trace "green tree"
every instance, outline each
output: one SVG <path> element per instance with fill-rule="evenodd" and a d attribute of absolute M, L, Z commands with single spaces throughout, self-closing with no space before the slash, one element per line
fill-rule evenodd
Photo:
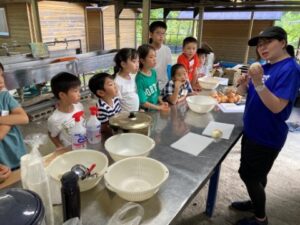
<path fill-rule="evenodd" d="M 296 48 L 298 47 L 299 40 L 300 36 L 300 13 L 298 12 L 285 12 L 281 18 L 281 20 L 280 21 L 276 21 L 275 25 L 280 26 L 285 29 L 288 34 L 288 42 Z"/>

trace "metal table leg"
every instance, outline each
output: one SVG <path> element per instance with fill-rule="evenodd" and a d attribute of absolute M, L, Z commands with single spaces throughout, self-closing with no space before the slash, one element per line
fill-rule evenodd
<path fill-rule="evenodd" d="M 217 193 L 219 180 L 220 169 L 220 165 L 218 165 L 214 170 L 214 172 L 210 179 L 209 187 L 208 191 L 208 195 L 206 204 L 206 208 L 205 213 L 207 216 L 212 217 L 216 200 Z"/>

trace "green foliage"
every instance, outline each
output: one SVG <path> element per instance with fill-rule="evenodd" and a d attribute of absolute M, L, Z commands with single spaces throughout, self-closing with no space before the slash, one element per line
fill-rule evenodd
<path fill-rule="evenodd" d="M 193 36 L 192 29 L 192 21 L 187 21 L 181 20 L 183 21 L 175 20 L 167 20 L 167 24 L 168 28 L 166 38 L 166 43 L 169 45 L 174 45 L 181 46 L 182 44 L 183 39 L 188 36 Z M 141 43 L 142 39 L 142 14 L 143 13 L 139 14 L 138 19 L 136 24 L 137 28 L 137 43 L 138 47 Z M 151 17 L 150 23 L 153 21 L 158 19 L 158 20 L 163 18 L 163 9 L 154 9 L 156 10 L 151 10 L 150 15 L 150 19 Z M 168 18 L 177 18 L 179 14 L 179 12 L 174 12 L 174 11 L 169 13 Z"/>
<path fill-rule="evenodd" d="M 298 12 L 285 12 L 281 18 L 281 20 L 280 21 L 276 21 L 275 25 L 280 26 L 285 29 L 288 34 L 288 42 L 296 48 L 297 48 L 300 36 L 300 13 Z"/>

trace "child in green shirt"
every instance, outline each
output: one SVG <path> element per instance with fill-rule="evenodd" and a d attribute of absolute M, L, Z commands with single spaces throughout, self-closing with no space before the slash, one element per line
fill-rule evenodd
<path fill-rule="evenodd" d="M 140 63 L 140 70 L 137 74 L 136 79 L 137 90 L 140 102 L 141 108 L 148 110 L 168 110 L 169 108 L 167 102 L 163 102 L 160 96 L 160 91 L 158 86 L 156 70 L 152 69 L 156 66 L 156 56 L 155 49 L 151 46 L 147 44 L 139 46 L 138 51 Z"/>

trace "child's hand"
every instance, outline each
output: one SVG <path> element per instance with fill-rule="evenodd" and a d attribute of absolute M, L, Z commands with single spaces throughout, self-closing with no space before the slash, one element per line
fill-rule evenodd
<path fill-rule="evenodd" d="M 184 86 L 185 81 L 181 81 L 177 80 L 176 82 L 175 80 L 175 88 L 179 89 L 183 84 Z"/>
<path fill-rule="evenodd" d="M 170 108 L 167 102 L 163 102 L 163 103 L 159 105 L 159 110 L 164 111 L 165 112 L 170 110 Z"/>
<path fill-rule="evenodd" d="M 201 87 L 198 82 L 196 82 L 192 84 L 192 89 L 195 91 L 201 91 Z"/>

